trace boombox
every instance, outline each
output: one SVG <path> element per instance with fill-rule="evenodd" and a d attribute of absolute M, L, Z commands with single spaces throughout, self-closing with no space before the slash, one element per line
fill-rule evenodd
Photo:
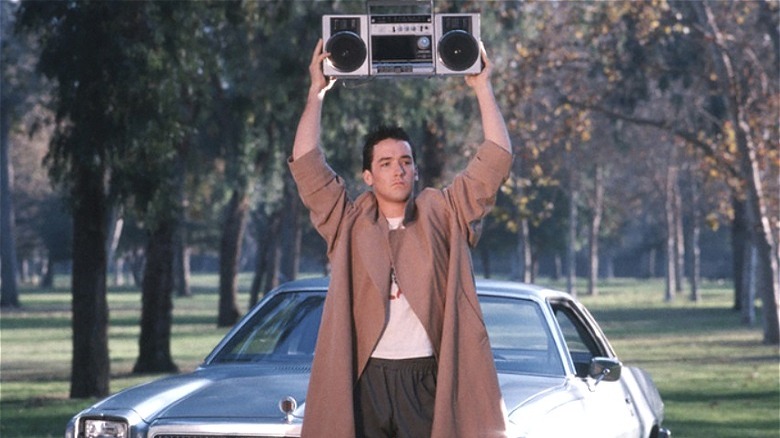
<path fill-rule="evenodd" d="M 479 73 L 482 67 L 479 44 L 480 38 L 480 15 L 476 13 L 449 14 L 437 14 L 325 15 L 322 19 L 322 31 L 325 44 L 324 50 L 331 54 L 324 64 L 324 72 L 326 76 L 342 78 L 450 75 L 463 75 Z"/>

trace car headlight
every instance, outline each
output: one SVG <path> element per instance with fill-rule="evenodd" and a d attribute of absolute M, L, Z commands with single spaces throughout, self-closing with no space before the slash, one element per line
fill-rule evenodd
<path fill-rule="evenodd" d="M 123 421 L 100 419 L 84 419 L 84 438 L 128 438 L 128 427 L 127 423 Z"/>

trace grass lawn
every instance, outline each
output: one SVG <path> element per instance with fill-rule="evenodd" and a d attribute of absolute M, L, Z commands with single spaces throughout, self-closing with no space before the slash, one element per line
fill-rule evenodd
<path fill-rule="evenodd" d="M 663 302 L 663 284 L 654 281 L 616 280 L 601 286 L 599 296 L 580 296 L 580 300 L 591 310 L 623 362 L 642 367 L 651 373 L 665 402 L 665 425 L 678 437 L 780 437 L 780 357 L 777 347 L 762 345 L 762 327 L 747 327 L 741 324 L 739 313 L 732 310 L 733 294 L 728 285 L 706 284 L 701 303 L 693 303 L 685 296 L 679 296 L 671 303 Z"/>
<path fill-rule="evenodd" d="M 760 327 L 741 326 L 739 315 L 731 310 L 732 294 L 728 285 L 707 284 L 701 303 L 691 303 L 683 296 L 670 303 L 663 302 L 663 284 L 659 281 L 615 280 L 601 285 L 598 297 L 579 296 L 602 326 L 624 363 L 641 366 L 652 374 L 666 404 L 666 424 L 676 437 L 777 437 L 780 433 L 780 358 L 777 347 L 762 345 Z M 5 438 L 62 436 L 66 422 L 71 416 L 96 400 L 68 400 L 71 352 L 70 301 L 66 280 L 53 290 L 22 289 L 20 297 L 23 308 L 0 313 L 0 436 Z M 182 372 L 194 369 L 228 330 L 216 327 L 216 277 L 199 276 L 193 279 L 193 298 L 175 298 L 172 355 Z M 132 375 L 131 370 L 137 357 L 140 313 L 140 295 L 137 289 L 114 288 L 109 291 L 110 320 L 111 392 L 157 377 Z M 249 298 L 245 292 L 239 295 L 239 305 L 245 310 Z"/>

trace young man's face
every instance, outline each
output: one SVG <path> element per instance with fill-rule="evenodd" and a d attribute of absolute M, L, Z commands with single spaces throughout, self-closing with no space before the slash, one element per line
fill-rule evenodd
<path fill-rule="evenodd" d="M 401 216 L 413 189 L 417 174 L 410 145 L 406 141 L 389 138 L 381 141 L 374 146 L 371 170 L 363 171 L 363 180 L 372 187 L 380 206 L 388 206 L 396 209 L 400 208 Z M 397 215 L 397 210 L 391 213 Z M 391 212 L 383 211 L 386 215 Z"/>

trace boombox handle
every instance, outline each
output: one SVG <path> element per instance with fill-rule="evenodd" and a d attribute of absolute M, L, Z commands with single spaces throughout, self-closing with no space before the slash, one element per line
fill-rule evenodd
<path fill-rule="evenodd" d="M 369 16 L 373 15 L 406 13 L 409 14 L 428 14 L 433 15 L 434 9 L 433 0 L 366 0 L 367 12 Z"/>

